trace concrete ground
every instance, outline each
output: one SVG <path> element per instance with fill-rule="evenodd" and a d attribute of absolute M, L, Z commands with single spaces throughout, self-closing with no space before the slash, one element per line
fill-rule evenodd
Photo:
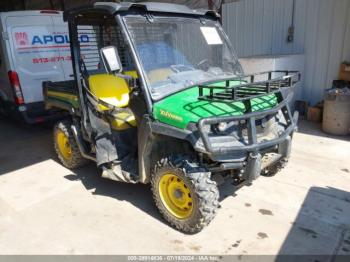
<path fill-rule="evenodd" d="M 244 187 L 237 191 L 231 184 L 221 188 L 222 206 L 213 222 L 201 232 L 195 235 L 185 235 L 168 226 L 159 215 L 152 201 L 150 189 L 144 185 L 132 185 L 113 182 L 98 177 L 98 172 L 93 164 L 74 172 L 65 168 L 59 164 L 53 150 L 52 144 L 51 127 L 41 126 L 25 126 L 0 120 L 0 254 L 257 254 L 300 254 L 319 255 L 350 254 L 350 144 L 348 138 L 331 138 L 319 131 L 319 126 L 301 121 L 300 133 L 295 134 L 293 156 L 288 167 L 275 177 L 269 178 L 262 177 L 249 187 Z M 325 261 L 324 257 L 318 261 Z"/>

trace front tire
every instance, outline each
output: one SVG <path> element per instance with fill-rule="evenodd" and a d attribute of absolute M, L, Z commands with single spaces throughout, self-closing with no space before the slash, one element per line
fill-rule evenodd
<path fill-rule="evenodd" d="M 186 233 L 196 233 L 200 231 L 211 222 L 214 217 L 219 206 L 219 194 L 216 183 L 210 179 L 210 173 L 196 164 L 185 158 L 176 157 L 174 158 L 165 158 L 158 162 L 154 170 L 151 182 L 154 200 L 156 205 L 163 216 L 170 224 L 179 230 Z"/>
<path fill-rule="evenodd" d="M 70 169 L 74 169 L 86 165 L 87 161 L 81 154 L 75 139 L 71 129 L 71 121 L 65 120 L 57 123 L 54 128 L 54 144 L 55 150 L 59 159 L 64 166 Z"/>

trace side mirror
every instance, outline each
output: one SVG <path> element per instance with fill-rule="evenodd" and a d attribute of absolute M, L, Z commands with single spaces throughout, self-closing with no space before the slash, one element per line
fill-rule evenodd
<path fill-rule="evenodd" d="M 117 49 L 113 46 L 109 46 L 101 48 L 100 52 L 104 66 L 105 66 L 107 72 L 110 73 L 120 73 L 122 70 L 122 64 L 121 64 Z"/>

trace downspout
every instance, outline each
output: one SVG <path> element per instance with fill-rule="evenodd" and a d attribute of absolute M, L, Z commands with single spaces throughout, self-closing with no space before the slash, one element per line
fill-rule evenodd
<path fill-rule="evenodd" d="M 295 20 L 296 4 L 296 0 L 293 0 L 292 14 L 292 18 L 291 25 L 288 30 L 287 42 L 290 43 L 294 42 L 295 25 Z"/>
<path fill-rule="evenodd" d="M 211 10 L 215 9 L 214 8 L 213 0 L 208 0 L 208 8 Z"/>
<path fill-rule="evenodd" d="M 61 7 L 62 11 L 65 11 L 65 0 L 60 0 Z"/>
<path fill-rule="evenodd" d="M 220 16 L 219 20 L 222 25 L 222 17 L 223 19 L 222 15 L 223 5 L 225 0 L 221 0 L 220 3 L 218 10 L 218 12 Z"/>
<path fill-rule="evenodd" d="M 52 0 L 49 0 L 50 5 L 51 9 L 51 10 L 55 10 L 54 4 Z"/>

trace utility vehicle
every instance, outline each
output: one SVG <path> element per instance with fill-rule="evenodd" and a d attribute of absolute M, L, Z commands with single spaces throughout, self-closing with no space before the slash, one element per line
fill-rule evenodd
<path fill-rule="evenodd" d="M 67 168 L 77 168 L 89 160 L 95 161 L 102 170 L 102 177 L 129 183 L 151 183 L 155 204 L 166 220 L 177 229 L 187 233 L 197 233 L 213 219 L 219 206 L 219 193 L 215 177 L 233 179 L 238 183 L 250 183 L 262 174 L 272 175 L 287 162 L 290 155 L 292 135 L 296 129 L 298 114 L 292 115 L 288 104 L 293 94 L 292 88 L 301 79 L 298 72 L 277 71 L 245 76 L 228 38 L 220 25 L 218 15 L 214 11 L 192 10 L 183 5 L 156 3 L 117 3 L 99 2 L 92 5 L 64 12 L 64 18 L 69 24 L 74 77 L 75 81 L 57 82 L 47 82 L 43 84 L 46 104 L 48 108 L 58 108 L 70 113 L 70 117 L 56 124 L 54 132 L 55 147 L 59 158 Z M 89 44 L 79 40 L 82 34 L 89 36 Z"/>

